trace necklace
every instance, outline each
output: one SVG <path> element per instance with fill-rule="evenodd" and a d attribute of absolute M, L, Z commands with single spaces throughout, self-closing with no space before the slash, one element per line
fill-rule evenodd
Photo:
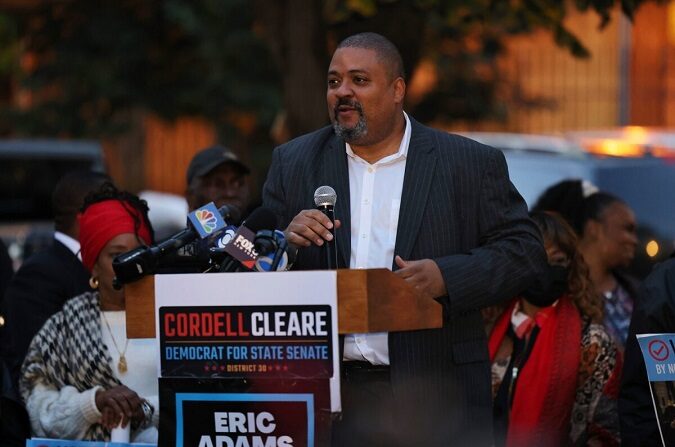
<path fill-rule="evenodd" d="M 128 346 L 129 340 L 127 339 L 125 344 L 124 351 L 120 352 L 119 348 L 116 342 L 110 326 L 104 312 L 102 310 L 101 314 L 108 330 L 110 334 L 113 344 L 119 356 L 119 359 L 117 365 L 118 371 L 121 373 L 126 373 L 128 369 L 127 361 L 125 355 Z"/>

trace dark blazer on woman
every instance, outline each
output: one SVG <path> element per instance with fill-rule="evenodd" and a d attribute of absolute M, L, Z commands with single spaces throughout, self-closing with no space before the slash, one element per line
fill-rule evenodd
<path fill-rule="evenodd" d="M 505 161 L 501 152 L 468 139 L 426 127 L 411 119 L 412 130 L 404 177 L 395 252 L 405 260 L 434 259 L 440 267 L 449 295 L 439 299 L 444 306 L 444 327 L 440 329 L 389 333 L 389 348 L 392 384 L 400 425 L 421 445 L 486 445 L 492 442 L 492 420 L 489 360 L 485 334 L 479 310 L 516 295 L 528 286 L 546 260 L 537 228 L 528 218 L 526 204 L 509 180 Z M 342 227 L 336 231 L 339 265 L 348 268 L 350 256 L 350 199 L 347 160 L 344 141 L 336 136 L 331 127 L 326 127 L 277 147 L 263 192 L 263 204 L 279 214 L 281 228 L 285 228 L 300 210 L 314 208 L 313 193 L 318 186 L 329 185 L 337 191 L 336 218 L 341 220 Z M 321 250 L 313 246 L 299 250 L 294 269 L 316 269 L 321 267 Z"/>

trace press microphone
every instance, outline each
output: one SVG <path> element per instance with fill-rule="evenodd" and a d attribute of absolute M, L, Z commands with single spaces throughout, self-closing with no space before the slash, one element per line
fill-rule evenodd
<path fill-rule="evenodd" d="M 132 282 L 156 271 L 160 259 L 169 254 L 174 252 L 199 238 L 214 237 L 227 225 L 227 221 L 238 221 L 240 214 L 239 208 L 226 205 L 217 210 L 212 202 L 188 214 L 188 224 L 186 228 L 164 240 L 152 246 L 142 246 L 118 256 L 114 259 L 112 264 L 115 275 L 113 285 L 117 288 L 126 283 Z"/>
<path fill-rule="evenodd" d="M 225 248 L 234 238 L 238 230 L 238 227 L 234 225 L 230 225 L 223 229 L 223 230 L 219 236 L 216 240 L 215 244 L 214 244 L 216 248 Z"/>
<path fill-rule="evenodd" d="M 277 217 L 269 208 L 259 207 L 252 212 L 250 216 L 246 219 L 222 250 L 229 256 L 222 264 L 220 270 L 222 272 L 234 272 L 239 271 L 243 268 L 250 271 L 254 268 L 258 253 L 255 247 L 255 237 L 256 233 L 262 230 L 274 229 L 277 224 Z"/>
<path fill-rule="evenodd" d="M 218 237 L 213 244 L 213 246 L 208 248 L 208 255 L 210 262 L 214 264 L 217 271 L 223 271 L 225 270 L 220 270 L 224 263 L 229 262 L 233 262 L 233 258 L 225 251 L 225 247 L 233 240 L 239 229 L 238 226 L 230 225 L 223 229 Z"/>
<path fill-rule="evenodd" d="M 283 232 L 279 230 L 262 230 L 256 233 L 254 243 L 255 247 L 258 252 L 258 256 L 255 262 L 255 270 L 260 272 L 277 271 L 285 271 L 290 269 L 297 255 L 297 248 L 289 245 Z"/>
<path fill-rule="evenodd" d="M 317 208 L 319 210 L 328 217 L 333 225 L 333 228 L 329 231 L 333 237 L 331 241 L 324 241 L 322 251 L 323 249 L 325 260 L 325 268 L 329 270 L 333 270 L 338 268 L 337 255 L 337 251 L 335 241 L 335 221 L 334 208 L 337 198 L 335 190 L 329 186 L 320 186 L 314 193 L 314 201 Z"/>
<path fill-rule="evenodd" d="M 205 273 L 214 269 L 219 269 L 221 264 L 225 259 L 226 254 L 212 251 L 215 248 L 223 248 L 237 231 L 238 227 L 234 225 L 230 225 L 220 230 L 215 237 L 204 239 L 198 239 L 159 259 L 154 274 L 199 273 Z"/>

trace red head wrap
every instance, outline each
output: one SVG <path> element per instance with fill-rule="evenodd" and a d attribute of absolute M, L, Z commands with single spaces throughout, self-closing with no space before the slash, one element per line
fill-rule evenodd
<path fill-rule="evenodd" d="M 93 204 L 86 208 L 85 212 L 79 215 L 80 231 L 79 239 L 81 246 L 82 261 L 87 270 L 91 272 L 96 261 L 102 250 L 108 242 L 118 235 L 128 233 L 135 234 L 147 244 L 152 243 L 150 230 L 140 211 L 129 204 L 118 200 L 107 200 Z"/>

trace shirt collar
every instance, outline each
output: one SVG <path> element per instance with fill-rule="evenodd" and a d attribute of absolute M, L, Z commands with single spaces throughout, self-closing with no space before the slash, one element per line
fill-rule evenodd
<path fill-rule="evenodd" d="M 408 115 L 404 112 L 403 112 L 406 124 L 404 134 L 400 144 L 397 152 L 383 158 L 375 163 L 373 164 L 383 164 L 392 162 L 397 160 L 401 158 L 406 158 L 408 153 L 409 145 L 411 137 L 411 124 Z M 363 160 L 359 156 L 354 153 L 351 147 L 348 143 L 345 143 L 346 151 L 347 155 L 352 158 L 359 160 Z"/>
<path fill-rule="evenodd" d="M 55 239 L 64 245 L 75 255 L 81 260 L 81 256 L 80 251 L 81 249 L 79 241 L 69 236 L 64 233 L 57 231 L 55 231 L 54 236 Z"/>
<path fill-rule="evenodd" d="M 521 306 L 520 302 L 517 302 L 513 309 L 511 316 L 511 324 L 514 332 L 518 338 L 523 338 L 529 335 L 535 326 L 543 327 L 551 314 L 553 313 L 558 301 L 557 301 L 552 305 L 544 308 L 537 312 L 535 316 L 531 317 L 521 310 Z"/>

